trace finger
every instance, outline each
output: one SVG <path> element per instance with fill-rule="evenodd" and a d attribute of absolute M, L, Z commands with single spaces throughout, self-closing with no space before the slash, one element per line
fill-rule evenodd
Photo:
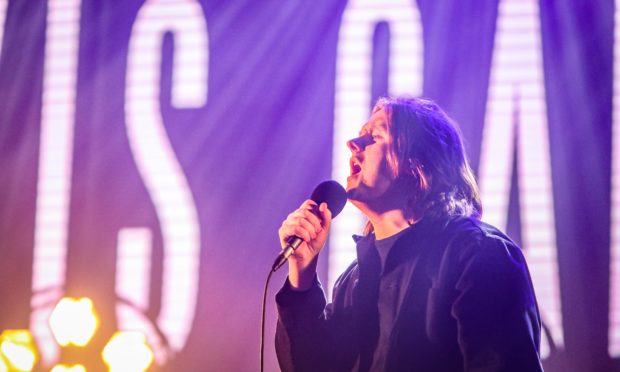
<path fill-rule="evenodd" d="M 287 219 L 284 222 L 280 230 L 280 235 L 282 243 L 286 243 L 288 239 L 292 236 L 297 236 L 301 238 L 306 242 L 312 240 L 312 233 L 301 224 L 297 221 L 293 220 L 293 221 Z"/>
<path fill-rule="evenodd" d="M 319 213 L 318 208 L 316 208 L 316 213 L 315 211 L 311 211 L 307 209 L 303 209 L 296 212 L 293 217 L 296 218 L 301 218 L 305 219 L 309 222 L 314 226 L 315 230 L 320 231 L 323 227 L 320 216 L 316 215 Z"/>
<path fill-rule="evenodd" d="M 322 227 L 319 222 L 318 227 L 307 219 L 305 218 L 298 218 L 295 222 L 301 227 L 305 230 L 309 232 L 311 239 L 315 239 L 317 235 L 320 231 Z M 319 220 L 317 219 L 315 215 L 315 219 Z"/>
<path fill-rule="evenodd" d="M 304 210 L 312 211 L 316 211 L 318 210 L 318 206 L 316 202 L 310 199 L 307 199 L 301 204 L 297 211 Z"/>
<path fill-rule="evenodd" d="M 312 199 L 308 199 L 304 201 L 301 206 L 307 209 L 318 208 L 318 204 L 313 200 Z"/>
<path fill-rule="evenodd" d="M 305 202 L 301 204 L 299 208 L 290 213 L 287 217 L 287 219 L 293 218 L 296 217 L 303 216 L 305 212 L 311 212 L 316 209 L 318 212 L 318 206 L 311 204 L 314 203 L 312 200 L 306 200 Z"/>
<path fill-rule="evenodd" d="M 322 223 L 322 227 L 325 229 L 329 229 L 331 225 L 332 218 L 332 214 L 326 203 L 322 203 L 319 207 L 319 212 L 321 219 Z"/>
<path fill-rule="evenodd" d="M 308 232 L 300 229 L 300 230 L 295 231 L 294 229 L 290 234 L 286 234 L 282 236 L 281 244 L 282 248 L 284 248 L 288 245 L 291 238 L 294 237 L 299 237 L 303 242 L 307 242 L 309 240 L 309 236 Z"/>

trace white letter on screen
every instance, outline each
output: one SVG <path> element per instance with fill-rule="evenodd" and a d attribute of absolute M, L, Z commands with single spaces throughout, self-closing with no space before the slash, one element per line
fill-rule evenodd
<path fill-rule="evenodd" d="M 612 126 L 612 170 L 611 219 L 611 225 L 610 229 L 611 233 L 610 241 L 611 245 L 610 260 L 610 270 L 611 280 L 610 287 L 608 352 L 611 357 L 620 357 L 620 7 L 620 3 L 616 0 L 615 7 L 614 56 L 614 68 Z"/>
<path fill-rule="evenodd" d="M 554 210 L 552 191 L 546 108 L 541 45 L 538 2 L 534 0 L 502 0 L 499 5 L 499 11 L 482 145 L 479 172 L 485 220 L 502 229 L 506 229 L 514 148 L 515 131 L 518 131 L 518 162 L 517 167 L 523 247 L 526 255 L 541 309 L 543 321 L 549 328 L 557 347 L 563 347 L 563 335 L 557 261 Z M 542 343 L 542 355 L 547 356 L 549 352 L 549 343 Z"/>
<path fill-rule="evenodd" d="M 47 8 L 47 26 L 45 44 L 40 143 L 35 226 L 31 308 L 30 327 L 39 347 L 43 364 L 53 363 L 59 357 L 59 350 L 49 329 L 47 321 L 55 303 L 62 296 L 65 283 L 66 260 L 74 130 L 78 47 L 81 4 L 79 0 L 49 0 Z"/>
<path fill-rule="evenodd" d="M 174 38 L 172 82 L 172 105 L 177 108 L 199 107 L 205 105 L 207 94 L 208 41 L 204 14 L 198 1 L 186 0 L 148 0 L 139 11 L 132 31 L 129 48 L 126 94 L 126 122 L 129 140 L 138 168 L 153 201 L 162 231 L 164 252 L 161 311 L 157 320 L 159 326 L 168 339 L 173 350 L 180 350 L 184 345 L 193 323 L 198 287 L 200 236 L 198 216 L 190 188 L 167 136 L 159 106 L 162 45 L 164 33 L 171 32 Z M 148 238 L 143 234 L 131 234 L 136 239 Z M 121 318 L 122 326 L 131 326 Z M 126 314 L 119 308 L 119 318 Z M 132 284 L 121 282 L 121 287 Z M 125 241 L 121 233 L 118 240 Z M 140 299 L 144 294 L 136 294 Z M 130 292 L 122 290 L 126 295 Z"/>
<path fill-rule="evenodd" d="M 8 0 L 0 0 L 0 52 L 1 54 L 3 42 L 3 38 L 5 25 Z"/>
<path fill-rule="evenodd" d="M 402 94 L 419 95 L 422 89 L 423 47 L 422 27 L 418 8 L 415 2 L 410 0 L 350 0 L 344 12 L 339 33 L 336 72 L 332 177 L 342 183 L 349 174 L 349 152 L 345 144 L 347 140 L 357 137 L 357 131 L 367 119 L 371 102 L 371 78 L 373 39 L 374 30 L 379 22 L 387 22 L 390 28 L 389 85 L 389 94 L 397 95 Z M 363 217 L 353 207 L 347 205 L 338 219 L 334 221 L 330 237 L 328 285 L 330 291 L 339 274 L 354 260 L 356 254 L 350 249 L 352 233 L 359 233 L 363 223 Z"/>
<path fill-rule="evenodd" d="M 148 343 L 153 350 L 155 358 L 158 364 L 163 365 L 169 357 L 168 352 L 154 325 L 145 314 L 149 307 L 152 242 L 152 234 L 149 228 L 143 227 L 141 228 L 123 228 L 118 232 L 116 278 L 116 296 L 122 300 L 116 304 L 116 312 L 119 324 L 119 329 L 123 329 L 142 332 L 147 337 Z"/>

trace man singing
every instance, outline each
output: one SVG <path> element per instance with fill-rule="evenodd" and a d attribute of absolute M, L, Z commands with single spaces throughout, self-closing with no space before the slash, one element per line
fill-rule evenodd
<path fill-rule="evenodd" d="M 465 156 L 462 140 L 453 121 L 432 101 L 415 98 L 385 98 L 379 100 L 357 137 L 346 143 L 351 152 L 350 171 L 346 186 L 348 199 L 369 219 L 363 237 L 356 237 L 357 260 L 340 276 L 334 288 L 332 301 L 328 305 L 316 274 L 317 258 L 326 241 L 331 226 L 331 213 L 324 202 L 320 206 L 308 199 L 283 222 L 278 234 L 284 248 L 290 235 L 300 236 L 304 241 L 288 261 L 289 273 L 287 281 L 276 297 L 279 315 L 276 336 L 276 346 L 279 363 L 283 371 L 411 371 L 415 372 L 484 371 L 542 371 L 539 355 L 540 333 L 540 318 L 528 269 L 520 248 L 499 230 L 480 221 L 482 210 L 475 179 Z"/>

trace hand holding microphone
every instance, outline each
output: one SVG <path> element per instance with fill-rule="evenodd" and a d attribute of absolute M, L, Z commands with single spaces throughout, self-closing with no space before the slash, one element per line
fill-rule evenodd
<path fill-rule="evenodd" d="M 311 264 L 316 264 L 316 257 L 325 244 L 331 223 L 331 219 L 340 213 L 346 203 L 346 192 L 343 187 L 334 181 L 325 181 L 317 186 L 312 194 L 311 199 L 307 200 L 295 211 L 290 214 L 279 229 L 279 235 L 283 250 L 278 256 L 272 268 L 273 272 L 282 266 L 293 253 L 296 261 L 296 266 L 289 269 L 289 279 L 294 286 L 294 277 L 309 268 Z M 313 276 L 315 270 L 310 270 Z"/>

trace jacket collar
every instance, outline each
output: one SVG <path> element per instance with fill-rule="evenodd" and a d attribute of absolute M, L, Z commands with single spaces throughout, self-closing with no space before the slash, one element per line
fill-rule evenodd
<path fill-rule="evenodd" d="M 449 220 L 436 220 L 424 219 L 407 228 L 407 231 L 397 239 L 389 253 L 386 262 L 386 268 L 395 260 L 399 261 L 406 260 L 412 256 L 416 256 L 419 252 L 420 245 L 416 243 L 423 239 L 427 239 L 444 229 Z M 378 261 L 378 254 L 374 244 L 376 239 L 374 232 L 365 236 L 355 235 L 351 236 L 356 243 L 357 257 L 358 263 L 362 269 L 376 258 Z"/>

